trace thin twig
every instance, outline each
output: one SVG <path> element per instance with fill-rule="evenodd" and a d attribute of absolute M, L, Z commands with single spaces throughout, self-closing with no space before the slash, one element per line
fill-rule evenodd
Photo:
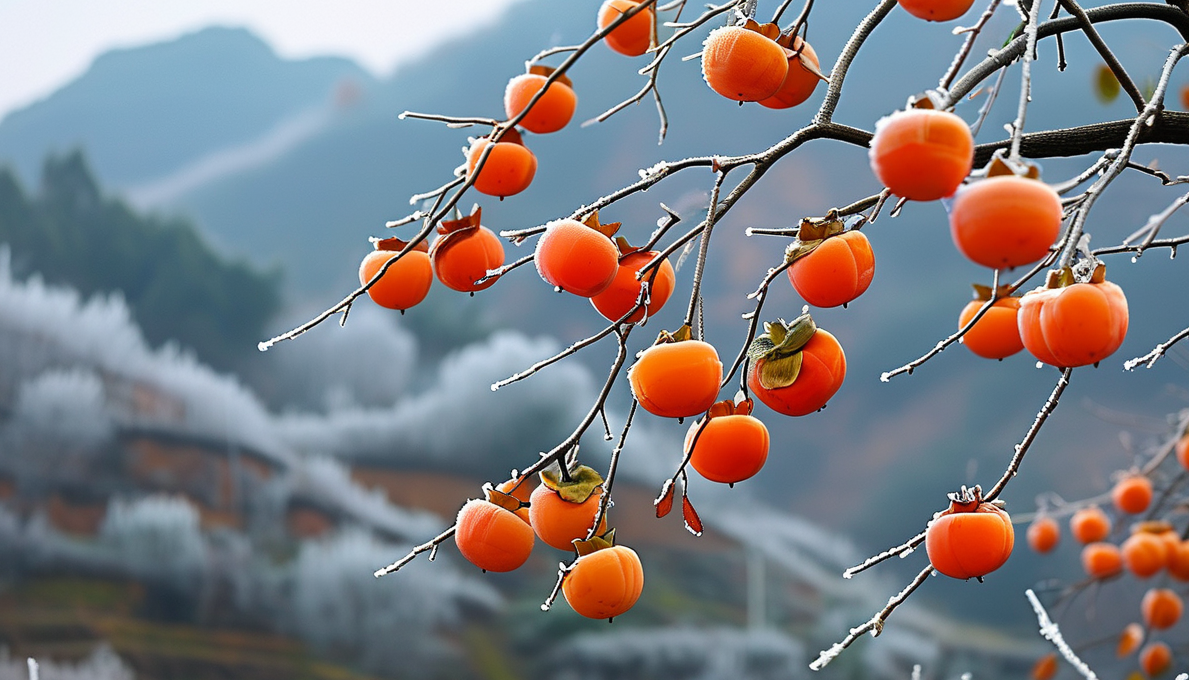
<path fill-rule="evenodd" d="M 1147 354 L 1129 360 L 1124 363 L 1124 369 L 1128 371 L 1132 371 L 1141 364 L 1146 364 L 1146 368 L 1151 368 L 1156 362 L 1161 357 L 1174 345 L 1189 336 L 1189 328 L 1186 328 L 1165 341 L 1159 344 Z"/>
<path fill-rule="evenodd" d="M 715 222 L 720 190 L 727 174 L 724 170 L 716 174 L 715 181 L 710 196 L 708 211 L 701 234 L 700 246 L 695 268 L 692 290 L 685 320 L 685 326 L 693 326 L 695 313 L 699 299 L 700 289 L 709 247 L 710 238 Z M 699 325 L 693 334 L 694 339 L 702 339 L 703 330 Z"/>
<path fill-rule="evenodd" d="M 1083 33 L 1099 53 L 1123 89 L 1132 100 L 1136 108 L 1137 113 L 1143 111 L 1146 104 L 1138 88 L 1125 69 L 1094 27 L 1084 9 L 1074 0 L 1058 0 L 1059 4 L 1080 22 Z"/>
<path fill-rule="evenodd" d="M 1060 397 L 1069 383 L 1072 368 L 1064 368 L 1062 373 L 1049 397 L 1038 413 L 1034 421 L 1022 441 L 1016 445 L 1012 460 L 1002 476 L 984 497 L 987 502 L 995 500 L 1013 477 L 1017 474 L 1020 465 L 1025 455 L 1041 428 L 1058 404 Z"/>
<path fill-rule="evenodd" d="M 1072 665 L 1076 671 L 1088 680 L 1097 680 L 1097 676 L 1076 654 L 1064 639 L 1057 625 L 1049 617 L 1047 612 L 1036 596 L 1032 589 L 1027 589 L 1025 593 L 1037 616 L 1041 635 L 1054 644 L 1068 663 Z M 1040 0 L 1032 0 L 1038 4 Z"/>
<path fill-rule="evenodd" d="M 593 523 L 586 536 L 586 540 L 592 539 L 606 516 L 611 497 L 612 489 L 617 472 L 617 468 L 620 455 L 623 449 L 637 409 L 638 402 L 634 397 L 618 441 L 611 454 L 607 475 L 604 477 L 603 490 L 596 515 Z"/>
<path fill-rule="evenodd" d="M 924 542 L 926 536 L 925 532 L 921 532 L 909 540 L 897 546 L 869 558 L 860 564 L 849 568 L 842 574 L 845 579 L 850 579 L 855 575 L 864 571 L 893 557 L 904 557 L 913 552 L 918 546 Z"/>
<path fill-rule="evenodd" d="M 939 82 L 940 89 L 945 90 L 951 85 L 972 49 L 975 41 L 1000 4 L 1001 0 L 991 0 L 989 5 L 974 26 L 960 31 L 967 34 L 964 43 L 948 69 Z"/>
<path fill-rule="evenodd" d="M 1038 39 L 1037 25 L 1039 20 L 1040 0 L 1033 0 L 1025 30 L 1027 42 L 1023 55 L 1023 62 L 1021 78 L 1021 91 L 1016 119 L 1012 125 L 1012 140 L 1009 159 L 1018 161 L 1020 157 L 1020 146 L 1024 128 L 1028 104 L 1031 100 L 1031 67 Z"/>
<path fill-rule="evenodd" d="M 440 544 L 454 536 L 458 525 L 454 525 L 429 541 L 413 548 L 410 552 L 400 559 L 393 563 L 374 572 L 374 577 L 378 578 L 393 573 L 397 571 L 409 563 L 420 554 L 426 552 L 435 550 Z"/>

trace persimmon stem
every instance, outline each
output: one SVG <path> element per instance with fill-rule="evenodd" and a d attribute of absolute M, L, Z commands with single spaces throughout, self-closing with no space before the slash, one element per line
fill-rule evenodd
<path fill-rule="evenodd" d="M 735 358 L 720 387 L 724 387 L 732 381 L 733 377 L 743 364 L 747 357 L 747 351 L 756 334 L 760 320 L 760 314 L 767 295 L 768 288 L 776 278 L 790 267 L 792 263 L 786 261 L 777 267 L 771 268 L 757 289 L 747 297 L 756 299 L 756 307 L 750 312 L 742 316 L 749 321 L 748 330 L 740 351 Z M 745 377 L 742 381 L 745 385 Z"/>
<path fill-rule="evenodd" d="M 885 622 L 898 606 L 904 602 L 910 595 L 926 581 L 933 571 L 933 566 L 929 564 L 901 591 L 896 595 L 890 598 L 886 606 L 861 626 L 851 629 L 845 638 L 828 649 L 821 652 L 816 660 L 809 665 L 811 669 L 817 671 L 825 667 L 843 651 L 863 635 L 869 632 L 874 636 L 878 636 L 882 631 Z"/>

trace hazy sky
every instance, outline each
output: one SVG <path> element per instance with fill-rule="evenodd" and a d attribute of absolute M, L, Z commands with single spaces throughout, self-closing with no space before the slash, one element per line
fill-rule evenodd
<path fill-rule="evenodd" d="M 432 14 L 424 9 L 427 3 L 408 0 L 157 0 L 0 0 L 0 63 L 6 65 L 0 83 L 0 115 L 45 96 L 85 71 L 94 58 L 112 47 L 129 47 L 167 40 L 209 25 L 246 26 L 267 40 L 286 58 L 331 54 L 350 56 L 378 75 L 387 75 L 396 64 L 420 53 L 449 36 L 465 33 L 492 19 L 517 0 L 434 0 Z"/>

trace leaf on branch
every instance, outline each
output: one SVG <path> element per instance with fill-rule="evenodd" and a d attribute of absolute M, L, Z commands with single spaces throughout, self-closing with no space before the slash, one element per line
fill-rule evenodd
<path fill-rule="evenodd" d="M 1112 70 L 1105 64 L 1100 64 L 1095 68 L 1094 87 L 1095 94 L 1099 101 L 1105 104 L 1111 103 L 1119 96 L 1121 89 L 1120 84 Z"/>
<path fill-rule="evenodd" d="M 683 494 L 682 510 L 686 528 L 696 536 L 701 536 L 703 532 L 703 526 L 701 521 L 687 495 Z"/>
<path fill-rule="evenodd" d="M 662 489 L 661 495 L 653 502 L 656 509 L 656 518 L 662 518 L 668 514 L 672 510 L 675 485 L 672 479 L 668 479 L 665 483 Z"/>

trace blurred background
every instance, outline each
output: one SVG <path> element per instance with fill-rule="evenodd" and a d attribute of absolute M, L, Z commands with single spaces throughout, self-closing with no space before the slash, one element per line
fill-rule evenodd
<path fill-rule="evenodd" d="M 481 574 L 446 543 L 438 555 L 377 581 L 371 573 L 450 525 L 459 506 L 566 437 L 590 406 L 616 351 L 608 340 L 495 394 L 488 387 L 605 325 L 587 301 L 556 293 L 525 267 L 472 298 L 436 285 L 425 302 L 401 316 L 362 300 L 343 328 L 332 322 L 262 354 L 255 343 L 304 321 L 354 288 L 369 238 L 414 209 L 406 198 L 448 181 L 471 132 L 397 117 L 403 110 L 501 117 L 503 87 L 539 49 L 584 41 L 599 3 L 538 0 L 310 3 L 73 2 L 0 4 L 0 52 L 9 68 L 0 87 L 0 638 L 0 678 L 25 678 L 24 657 L 37 656 L 45 679 L 266 678 L 683 678 L 743 680 L 808 677 L 808 661 L 884 605 L 924 564 L 920 553 L 843 581 L 841 570 L 914 535 L 960 484 L 994 483 L 1058 377 L 1025 355 L 986 363 L 956 345 L 908 376 L 878 380 L 952 332 L 973 283 L 991 279 L 951 246 L 943 204 L 911 204 L 865 228 L 878 258 L 874 286 L 848 308 L 814 312 L 847 349 L 848 380 L 824 412 L 793 420 L 759 407 L 774 442 L 763 473 L 729 490 L 695 480 L 690 494 L 708 529 L 695 539 L 675 516 L 655 520 L 651 501 L 680 460 L 685 426 L 640 413 L 628 439 L 610 521 L 643 558 L 647 582 L 640 605 L 612 625 L 580 618 L 563 603 L 541 613 L 563 554 L 539 542 L 527 567 L 510 574 Z M 599 125 L 579 126 L 642 87 L 636 61 L 597 45 L 570 71 L 580 100 L 575 123 L 553 136 L 526 137 L 541 166 L 532 188 L 501 203 L 475 194 L 489 228 L 539 226 L 624 185 L 657 160 L 761 150 L 809 122 L 824 93 L 787 112 L 729 103 L 704 86 L 694 54 L 706 29 L 681 45 L 661 69 L 660 86 L 672 125 L 658 148 L 656 111 L 648 100 Z M 1153 370 L 1124 373 L 1121 365 L 1186 326 L 1186 271 L 1161 251 L 1109 259 L 1109 276 L 1127 290 L 1133 323 L 1125 346 L 1098 369 L 1081 368 L 1005 496 L 1009 512 L 1031 512 L 1045 490 L 1071 500 L 1099 494 L 1171 430 L 1166 414 L 1185 407 L 1187 354 L 1177 348 Z M 1045 650 L 1022 589 L 1079 577 L 1077 549 L 1067 543 L 1043 560 L 1022 548 L 983 584 L 931 578 L 875 640 L 864 639 L 821 674 L 827 677 L 904 678 L 920 663 L 925 677 L 1022 677 Z M 732 358 L 745 338 L 746 296 L 782 258 L 786 239 L 743 235 L 747 227 L 787 227 L 878 191 L 863 149 L 816 141 L 788 156 L 717 227 L 704 283 L 707 339 Z M 865 128 L 938 80 L 962 42 L 949 25 L 923 24 L 897 9 L 875 33 L 852 68 L 835 120 Z M 1129 118 L 1129 101 L 1095 98 L 1096 53 L 1082 36 L 1064 41 L 1069 68 L 1059 73 L 1055 45 L 1041 44 L 1029 130 Z M 667 204 L 693 225 L 706 208 L 712 175 L 690 170 L 603 212 L 634 242 L 645 241 Z M 1096 246 L 1118 243 L 1181 194 L 1138 172 L 1114 183 L 1088 222 Z M 1079 644 L 1131 621 L 1141 586 L 1124 576 L 1062 612 L 1069 639 Z M 1151 86 L 1177 33 L 1162 25 L 1118 24 L 1100 30 L 1142 86 Z M 871 2 L 835 0 L 814 10 L 808 36 L 827 70 Z M 631 338 L 634 352 L 681 323 L 693 267 L 680 268 L 674 301 Z M 1001 139 L 1019 93 L 1015 67 L 978 140 Z M 794 318 L 803 304 L 781 277 L 765 305 L 765 316 Z M 1185 175 L 1185 149 L 1142 148 L 1136 160 Z M 1018 20 L 1009 6 L 988 26 L 973 55 L 1001 44 Z M 1047 181 L 1064 181 L 1092 162 L 1088 157 L 1044 163 Z M 603 467 L 611 447 L 596 428 L 582 446 L 585 461 Z M 621 427 L 631 395 L 621 380 L 608 403 L 612 431 Z M 957 110 L 973 122 L 986 92 Z M 1109 665 L 1111 649 L 1091 648 L 1088 657 Z M 1184 211 L 1163 232 L 1184 233 Z"/>

